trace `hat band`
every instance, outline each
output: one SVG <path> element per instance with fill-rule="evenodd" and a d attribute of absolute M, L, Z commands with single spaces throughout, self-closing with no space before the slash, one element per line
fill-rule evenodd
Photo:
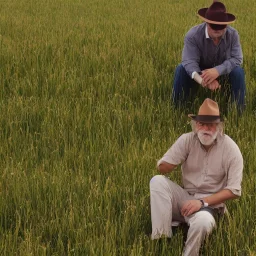
<path fill-rule="evenodd" d="M 220 120 L 220 116 L 206 115 L 196 115 L 198 116 L 194 116 L 193 118 L 195 121 L 202 122 L 220 122 L 221 118 Z"/>

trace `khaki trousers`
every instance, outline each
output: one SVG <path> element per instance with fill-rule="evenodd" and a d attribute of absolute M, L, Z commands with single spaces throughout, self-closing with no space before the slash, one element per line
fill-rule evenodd
<path fill-rule="evenodd" d="M 182 222 L 186 222 L 189 226 L 186 243 L 183 252 L 183 256 L 198 256 L 201 245 L 207 234 L 211 233 L 216 224 L 216 223 L 210 208 L 203 209 L 187 217 L 183 217 L 179 212 L 185 200 L 197 199 L 191 195 L 181 187 L 163 175 L 155 175 L 150 182 L 150 196 L 151 210 L 152 232 L 151 239 L 157 239 L 163 236 L 166 237 L 172 237 L 172 223 Z"/>

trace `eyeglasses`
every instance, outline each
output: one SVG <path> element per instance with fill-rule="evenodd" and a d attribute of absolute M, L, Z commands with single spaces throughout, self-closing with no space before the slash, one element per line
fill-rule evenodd
<path fill-rule="evenodd" d="M 215 123 L 207 123 L 197 122 L 198 126 L 200 127 L 204 127 L 205 126 L 209 128 L 213 128 L 217 126 L 217 124 Z"/>
<path fill-rule="evenodd" d="M 208 23 L 211 29 L 216 30 L 223 30 L 228 26 L 226 25 L 220 25 Z"/>

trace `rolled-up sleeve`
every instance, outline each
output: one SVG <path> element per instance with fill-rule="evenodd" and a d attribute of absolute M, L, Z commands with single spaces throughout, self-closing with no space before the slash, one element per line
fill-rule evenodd
<path fill-rule="evenodd" d="M 157 163 L 157 168 L 161 163 L 166 162 L 170 164 L 177 165 L 178 165 L 185 161 L 187 157 L 189 150 L 190 134 L 182 134 L 171 147 Z"/>
<path fill-rule="evenodd" d="M 243 158 L 241 153 L 237 145 L 236 144 L 232 146 L 232 149 L 229 154 L 228 166 L 227 179 L 227 183 L 225 188 L 223 189 L 229 189 L 234 195 L 241 196 L 241 186 L 243 174 Z"/>

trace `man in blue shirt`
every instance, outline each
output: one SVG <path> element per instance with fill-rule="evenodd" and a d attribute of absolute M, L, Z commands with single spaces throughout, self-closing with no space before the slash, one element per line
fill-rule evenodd
<path fill-rule="evenodd" d="M 236 102 L 239 110 L 243 110 L 245 103 L 245 77 L 243 69 L 239 66 L 242 64 L 243 56 L 238 33 L 238 31 L 228 25 L 235 21 L 235 15 L 226 12 L 226 8 L 224 4 L 220 2 L 215 2 L 208 8 L 203 8 L 198 11 L 199 17 L 205 22 L 190 29 L 185 37 L 182 55 L 182 63 L 176 69 L 175 74 L 172 99 L 175 105 L 177 105 L 187 100 L 193 86 L 195 86 L 194 80 L 202 86 L 213 91 L 221 89 L 220 81 L 229 80 L 231 95 L 231 100 Z M 227 88 L 222 88 L 226 91 L 227 91 Z"/>

